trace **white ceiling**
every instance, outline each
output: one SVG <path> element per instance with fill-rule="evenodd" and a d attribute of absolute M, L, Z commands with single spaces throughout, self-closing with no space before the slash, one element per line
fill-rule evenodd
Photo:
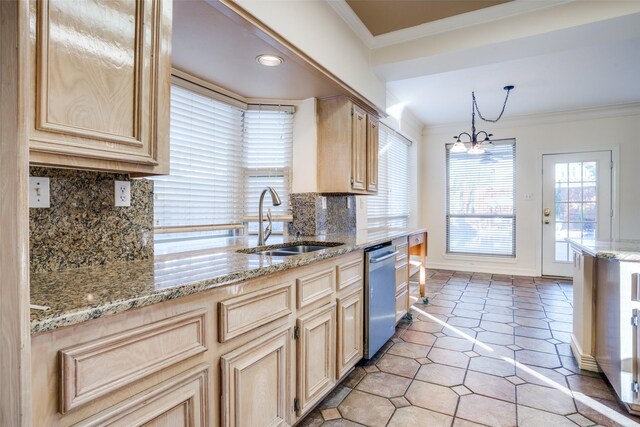
<path fill-rule="evenodd" d="M 285 48 L 274 43 L 269 43 L 260 32 L 247 23 L 243 24 L 241 18 L 233 19 L 225 15 L 217 8 L 203 0 L 173 0 L 173 16 L 172 65 L 176 68 L 247 98 L 254 98 L 296 100 L 336 95 L 343 91 L 326 77 L 304 65 Z M 286 60 L 280 67 L 266 67 L 257 63 L 255 59 L 259 54 L 274 54 L 282 57 Z M 220 8 L 225 8 L 211 0 L 207 0 Z"/>
<path fill-rule="evenodd" d="M 538 12 L 538 22 L 522 14 L 513 22 L 508 15 L 497 25 L 486 24 L 478 29 L 468 28 L 466 33 L 454 31 L 389 47 L 372 50 L 373 71 L 387 83 L 388 92 L 392 95 L 387 109 L 391 114 L 406 107 L 428 126 L 471 120 L 471 92 L 476 91 L 480 111 L 489 119 L 499 114 L 505 94 L 504 86 L 510 84 L 517 86 L 510 96 L 505 117 L 575 110 L 640 102 L 640 3 L 615 3 L 628 8 L 607 16 L 597 3 L 594 8 L 589 9 L 589 3 L 566 3 L 583 14 L 573 22 L 561 21 L 567 17 L 554 19 L 553 7 Z M 494 26 L 502 38 L 479 37 L 479 30 L 491 32 Z M 549 25 L 546 31 L 540 22 L 562 22 L 559 26 Z M 547 14 L 544 21 L 539 19 L 543 12 Z"/>
<path fill-rule="evenodd" d="M 580 109 L 601 106 L 640 102 L 640 38 L 627 40 L 542 55 L 402 80 L 387 82 L 389 91 L 427 125 L 433 125 L 470 120 L 471 108 L 471 92 L 475 91 L 480 110 L 486 118 L 492 118 L 500 112 L 505 93 L 503 87 L 509 83 L 517 86 L 511 93 L 505 117 Z"/>

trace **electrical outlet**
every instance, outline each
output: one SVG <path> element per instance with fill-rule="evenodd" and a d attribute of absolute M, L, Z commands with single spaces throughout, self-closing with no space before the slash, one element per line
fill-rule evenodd
<path fill-rule="evenodd" d="M 327 209 L 327 198 L 323 196 L 322 195 L 321 200 L 322 209 Z"/>
<path fill-rule="evenodd" d="M 126 207 L 130 206 L 131 202 L 130 189 L 130 181 L 115 181 L 115 207 Z"/>
<path fill-rule="evenodd" d="M 351 199 L 352 198 L 348 197 L 346 199 L 346 208 L 349 209 L 351 208 Z"/>
<path fill-rule="evenodd" d="M 29 208 L 50 208 L 50 179 L 47 177 L 29 177 Z"/>

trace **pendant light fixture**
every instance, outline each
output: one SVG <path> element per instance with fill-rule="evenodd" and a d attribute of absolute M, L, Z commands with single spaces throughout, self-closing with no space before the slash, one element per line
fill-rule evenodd
<path fill-rule="evenodd" d="M 475 119 L 476 112 L 483 121 L 494 123 L 498 122 L 501 118 L 505 110 L 509 96 L 510 91 L 514 89 L 514 85 L 509 85 L 504 87 L 507 92 L 500 115 L 495 119 L 487 119 L 483 117 L 479 110 L 474 92 L 472 92 L 472 122 L 471 135 L 467 132 L 462 132 L 458 135 L 453 137 L 456 141 L 450 150 L 452 153 L 459 153 L 466 152 L 470 154 L 482 154 L 486 152 L 482 145 L 492 143 L 490 138 L 494 135 L 483 131 L 476 132 Z M 465 135 L 470 139 L 466 142 L 464 142 L 460 139 Z M 467 148 L 467 144 L 471 144 L 469 148 Z M 485 137 L 480 140 L 483 136 Z"/>

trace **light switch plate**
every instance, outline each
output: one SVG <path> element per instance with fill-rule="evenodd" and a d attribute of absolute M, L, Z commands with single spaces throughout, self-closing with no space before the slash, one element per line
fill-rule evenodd
<path fill-rule="evenodd" d="M 130 191 L 130 181 L 115 181 L 115 207 L 126 207 L 130 206 L 131 202 Z"/>
<path fill-rule="evenodd" d="M 524 194 L 524 200 L 527 201 L 533 201 L 534 196 L 533 193 L 529 192 L 525 193 Z"/>
<path fill-rule="evenodd" d="M 47 177 L 29 177 L 29 208 L 50 208 L 50 179 Z"/>
<path fill-rule="evenodd" d="M 327 198 L 323 196 L 322 195 L 321 200 L 322 209 L 327 209 Z"/>

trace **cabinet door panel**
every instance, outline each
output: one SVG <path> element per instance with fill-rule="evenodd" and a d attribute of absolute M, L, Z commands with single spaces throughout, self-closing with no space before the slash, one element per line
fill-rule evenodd
<path fill-rule="evenodd" d="M 128 170 L 125 165 L 104 163 L 108 161 L 127 162 L 145 166 L 151 171 L 165 161 L 168 154 L 168 142 L 167 137 L 170 64 L 170 31 L 172 7 L 170 0 L 111 1 L 89 0 L 80 1 L 58 0 L 31 1 L 31 14 L 35 21 L 31 59 L 31 64 L 34 69 L 31 94 L 33 114 L 30 138 L 31 162 L 64 166 L 82 166 L 98 169 Z"/>
<path fill-rule="evenodd" d="M 409 297 L 409 293 L 407 289 L 396 295 L 395 307 L 396 305 L 396 323 L 400 321 L 405 314 L 407 314 L 408 305 Z"/>
<path fill-rule="evenodd" d="M 298 319 L 297 324 L 299 329 L 298 350 L 298 384 L 298 397 L 300 405 L 299 415 L 315 405 L 334 384 L 335 380 L 336 359 L 335 346 L 335 309 L 336 305 L 332 303 L 314 311 Z"/>
<path fill-rule="evenodd" d="M 363 357 L 363 317 L 362 290 L 359 290 L 343 298 L 338 298 L 338 325 L 337 329 L 338 333 L 337 348 L 337 378 L 341 378 L 345 374 Z"/>
<path fill-rule="evenodd" d="M 367 159 L 366 155 L 367 133 L 366 113 L 358 107 L 353 106 L 352 129 L 352 190 L 366 190 L 366 173 Z"/>
<path fill-rule="evenodd" d="M 221 358 L 222 374 L 222 426 L 251 427 L 274 426 L 288 425 L 289 415 L 289 409 L 292 405 L 289 383 L 290 373 L 290 345 L 291 337 L 290 328 L 272 333 L 255 342 L 251 342 L 226 355 Z"/>
<path fill-rule="evenodd" d="M 367 157 L 367 180 L 366 191 L 373 193 L 377 193 L 378 189 L 378 158 L 379 122 L 370 116 L 367 117 L 367 145 L 366 149 Z"/>
<path fill-rule="evenodd" d="M 150 427 L 202 427 L 209 426 L 211 421 L 210 399 L 208 395 L 209 381 L 209 366 L 201 365 L 192 370 L 159 384 L 151 389 L 139 394 L 74 425 L 76 427 L 96 427 L 100 426 L 123 427 Z"/>

